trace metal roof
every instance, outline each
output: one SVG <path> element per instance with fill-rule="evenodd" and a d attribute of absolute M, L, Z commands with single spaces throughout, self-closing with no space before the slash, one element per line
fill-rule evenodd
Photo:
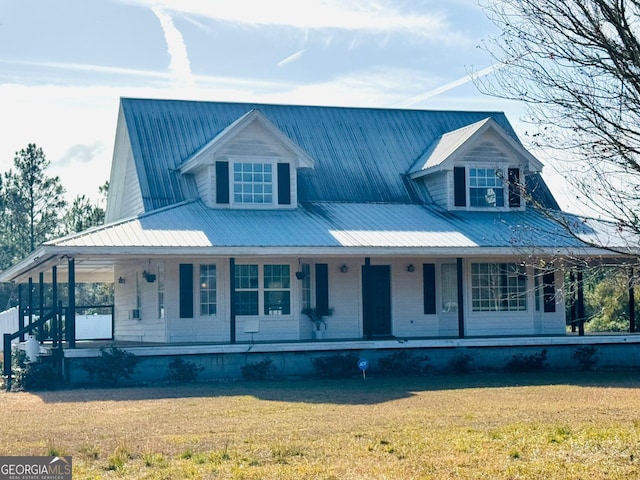
<path fill-rule="evenodd" d="M 242 116 L 256 109 L 315 161 L 314 170 L 300 170 L 299 175 L 299 202 L 366 202 L 411 203 L 416 198 L 429 198 L 428 192 L 419 191 L 417 196 L 410 189 L 426 189 L 419 181 L 410 186 L 404 176 L 439 136 L 491 118 L 510 136 L 518 140 L 505 115 L 500 112 L 472 112 L 305 106 L 123 98 L 121 102 L 140 182 L 146 212 L 188 200 L 187 185 L 176 169 Z"/>
<path fill-rule="evenodd" d="M 230 247 L 296 247 L 307 248 L 311 254 L 314 248 L 332 247 L 429 249 L 435 252 L 452 248 L 480 248 L 508 250 L 512 253 L 528 248 L 578 248 L 584 246 L 581 242 L 565 233 L 560 226 L 536 211 L 496 212 L 448 212 L 438 207 L 406 204 L 318 203 L 305 204 L 296 209 L 282 210 L 257 210 L 211 209 L 199 201 L 189 202 L 52 241 L 44 245 L 59 247 L 149 248 L 168 247 L 179 249 L 212 249 Z"/>

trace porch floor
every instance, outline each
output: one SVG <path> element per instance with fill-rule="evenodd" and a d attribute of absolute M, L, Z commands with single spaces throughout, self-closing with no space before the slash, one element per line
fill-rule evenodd
<path fill-rule="evenodd" d="M 100 356 L 100 348 L 112 346 L 123 349 L 138 356 L 159 356 L 246 353 L 310 352 L 317 351 L 372 350 L 411 348 L 423 348 L 508 347 L 581 345 L 640 344 L 640 333 L 604 333 L 579 335 L 571 333 L 566 335 L 552 336 L 525 336 L 445 338 L 440 337 L 416 338 L 352 339 L 293 341 L 219 343 L 183 343 L 165 344 L 106 340 L 94 341 L 77 341 L 74 349 L 63 346 L 64 358 L 87 358 Z"/>

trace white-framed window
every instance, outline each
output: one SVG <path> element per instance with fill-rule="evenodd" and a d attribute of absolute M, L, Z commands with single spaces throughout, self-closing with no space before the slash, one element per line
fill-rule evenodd
<path fill-rule="evenodd" d="M 458 299 L 457 276 L 457 264 L 441 264 L 441 308 L 443 313 L 450 313 L 458 311 Z"/>
<path fill-rule="evenodd" d="M 302 308 L 311 308 L 312 304 L 312 298 L 311 275 L 311 265 L 307 263 L 303 263 L 301 266 L 301 270 L 303 275 L 301 288 L 302 296 Z"/>
<path fill-rule="evenodd" d="M 217 314 L 217 268 L 215 264 L 200 264 L 199 281 L 200 303 L 200 316 L 211 316 Z"/>
<path fill-rule="evenodd" d="M 260 266 L 256 264 L 235 265 L 235 311 L 237 315 L 257 315 L 261 312 L 265 315 L 273 316 L 278 315 L 291 315 L 291 267 L 287 264 L 268 264 Z"/>
<path fill-rule="evenodd" d="M 272 163 L 260 162 L 235 162 L 233 165 L 232 187 L 234 204 L 261 205 L 270 205 L 274 203 L 274 192 L 275 188 L 274 175 L 274 166 Z"/>
<path fill-rule="evenodd" d="M 163 319 L 165 318 L 165 282 L 164 267 L 164 263 L 159 263 L 157 269 L 157 276 L 158 284 L 157 282 L 158 294 L 158 318 Z"/>
<path fill-rule="evenodd" d="M 246 265 L 235 265 L 235 311 L 237 315 L 258 315 L 259 311 L 259 307 L 258 303 L 259 297 L 259 289 L 258 264 L 248 264 Z"/>
<path fill-rule="evenodd" d="M 515 263 L 472 263 L 471 268 L 472 290 L 472 310 L 476 312 L 499 311 L 527 311 L 527 281 L 526 268 L 522 265 Z"/>
<path fill-rule="evenodd" d="M 264 265 L 264 283 L 263 281 L 264 291 L 263 295 L 264 301 L 264 315 L 290 315 L 290 296 L 291 290 L 290 269 L 290 265 Z"/>
<path fill-rule="evenodd" d="M 505 186 L 504 177 L 501 171 L 495 168 L 469 168 L 469 205 L 472 207 L 505 207 Z"/>

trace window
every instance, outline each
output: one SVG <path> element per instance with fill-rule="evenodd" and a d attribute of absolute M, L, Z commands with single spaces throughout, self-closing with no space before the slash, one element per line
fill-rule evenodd
<path fill-rule="evenodd" d="M 469 185 L 470 207 L 504 207 L 504 183 L 499 171 L 494 168 L 469 168 Z"/>
<path fill-rule="evenodd" d="M 302 308 L 311 308 L 312 304 L 311 274 L 310 264 L 301 264 L 301 270 L 303 274 L 302 285 Z"/>
<path fill-rule="evenodd" d="M 290 265 L 264 265 L 264 315 L 290 315 Z"/>
<path fill-rule="evenodd" d="M 273 165 L 269 163 L 233 163 L 233 196 L 235 204 L 273 204 Z"/>
<path fill-rule="evenodd" d="M 291 293 L 291 269 L 289 265 L 263 265 L 262 270 L 262 284 L 259 277 L 260 269 L 258 265 L 235 265 L 235 306 L 237 315 L 259 315 L 261 310 L 264 315 L 290 315 L 291 305 L 290 297 Z M 258 302 L 262 299 L 262 305 Z"/>
<path fill-rule="evenodd" d="M 259 285 L 258 278 L 258 265 L 235 265 L 235 306 L 237 315 L 258 315 L 259 311 L 258 306 L 258 289 Z"/>
<path fill-rule="evenodd" d="M 158 266 L 157 272 L 158 284 L 157 282 L 158 294 L 158 318 L 165 319 L 165 305 L 164 274 L 164 264 L 160 263 Z"/>
<path fill-rule="evenodd" d="M 456 264 L 443 264 L 441 267 L 441 292 L 442 312 L 447 313 L 457 312 L 458 306 L 457 269 Z"/>
<path fill-rule="evenodd" d="M 525 267 L 514 263 L 477 263 L 472 265 L 472 310 L 477 312 L 488 311 L 527 311 L 527 280 Z"/>
<path fill-rule="evenodd" d="M 210 265 L 200 265 L 200 315 L 204 316 L 211 315 L 216 315 L 217 311 L 217 299 L 216 290 L 217 286 L 216 275 L 216 264 Z"/>

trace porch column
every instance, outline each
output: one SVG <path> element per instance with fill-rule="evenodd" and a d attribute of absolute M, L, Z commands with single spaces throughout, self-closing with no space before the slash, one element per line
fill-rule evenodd
<path fill-rule="evenodd" d="M 634 286 L 634 271 L 633 266 L 629 268 L 628 284 L 629 306 L 629 329 L 630 333 L 635 333 L 635 309 Z"/>
<path fill-rule="evenodd" d="M 458 334 L 459 338 L 464 338 L 465 334 L 465 324 L 464 301 L 464 294 L 463 289 L 464 285 L 463 278 L 463 258 L 457 258 L 457 292 L 458 314 Z"/>
<path fill-rule="evenodd" d="M 40 272 L 39 275 L 39 320 L 44 316 L 44 272 Z M 38 339 L 41 343 L 45 340 L 45 330 L 43 324 L 38 330 Z"/>
<path fill-rule="evenodd" d="M 569 274 L 570 288 L 569 297 L 571 301 L 570 308 L 570 314 L 571 332 L 576 333 L 576 322 L 577 318 L 576 305 L 576 286 L 575 275 L 572 269 Z"/>
<path fill-rule="evenodd" d="M 24 328 L 24 313 L 25 311 L 22 284 L 18 283 L 18 329 L 21 330 Z M 22 342 L 25 340 L 24 335 L 21 335 L 19 341 Z"/>
<path fill-rule="evenodd" d="M 75 260 L 72 258 L 68 258 L 68 296 L 69 300 L 68 313 L 68 318 L 66 318 L 66 338 L 69 348 L 76 348 L 76 329 L 75 320 L 76 308 L 75 289 L 76 285 L 75 278 Z"/>
<path fill-rule="evenodd" d="M 60 319 L 59 317 L 60 313 L 60 309 L 58 309 L 58 301 L 57 278 L 57 266 L 53 264 L 52 269 L 52 305 L 53 309 L 56 309 L 54 315 L 52 319 L 52 341 L 53 347 L 57 347 L 62 342 L 61 331 L 59 324 Z"/>
<path fill-rule="evenodd" d="M 584 336 L 585 307 L 584 302 L 584 295 L 583 272 L 583 266 L 578 265 L 577 270 L 577 308 L 578 332 L 579 336 Z"/>
<path fill-rule="evenodd" d="M 235 294 L 235 258 L 229 258 L 229 274 L 230 296 L 230 343 L 236 343 L 236 329 Z"/>
<path fill-rule="evenodd" d="M 28 281 L 28 303 L 29 307 L 28 314 L 28 323 L 30 326 L 33 322 L 33 284 L 33 278 L 29 276 Z M 24 333 L 20 338 L 20 342 L 24 341 Z M 33 331 L 28 332 L 32 335 Z"/>

